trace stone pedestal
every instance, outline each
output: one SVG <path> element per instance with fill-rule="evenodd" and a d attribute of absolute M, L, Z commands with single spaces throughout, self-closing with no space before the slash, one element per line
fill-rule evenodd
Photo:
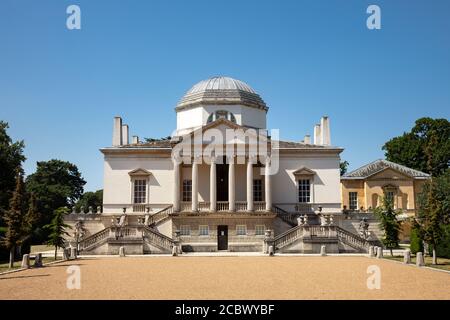
<path fill-rule="evenodd" d="M 68 248 L 64 248 L 63 251 L 63 260 L 69 260 L 70 256 L 70 251 L 69 251 L 70 249 Z"/>
<path fill-rule="evenodd" d="M 73 259 L 77 259 L 77 252 L 76 248 L 72 247 L 71 249 L 70 247 L 70 258 Z"/>
<path fill-rule="evenodd" d="M 125 247 L 121 246 L 119 249 L 119 256 L 121 257 L 125 257 Z"/>
<path fill-rule="evenodd" d="M 26 268 L 26 269 L 30 268 L 30 263 L 29 254 L 24 254 L 23 257 L 21 266 L 22 268 Z"/>
<path fill-rule="evenodd" d="M 383 258 L 383 248 L 381 247 L 377 247 L 377 258 Z"/>
<path fill-rule="evenodd" d="M 320 251 L 320 255 L 322 256 L 326 256 L 326 246 L 324 245 L 322 245 Z"/>
<path fill-rule="evenodd" d="M 425 265 L 423 253 L 421 252 L 417 252 L 416 257 L 416 266 L 421 267 Z"/>
<path fill-rule="evenodd" d="M 402 261 L 406 264 L 410 264 L 411 262 L 411 251 L 409 250 L 405 250 L 404 255 L 404 261 Z"/>
<path fill-rule="evenodd" d="M 369 257 L 375 257 L 375 248 L 374 246 L 370 246 L 369 248 L 369 252 L 368 253 Z"/>
<path fill-rule="evenodd" d="M 42 255 L 41 253 L 37 253 L 35 257 L 34 266 L 35 267 L 41 267 L 43 266 L 42 259 Z"/>

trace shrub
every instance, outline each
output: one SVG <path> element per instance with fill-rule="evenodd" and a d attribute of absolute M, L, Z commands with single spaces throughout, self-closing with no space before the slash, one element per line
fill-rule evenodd
<path fill-rule="evenodd" d="M 443 236 L 441 241 L 436 247 L 436 254 L 438 257 L 449 258 L 450 258 L 450 225 L 444 225 L 443 227 L 442 225 L 443 231 Z"/>
<path fill-rule="evenodd" d="M 413 225 L 411 229 L 410 240 L 410 247 L 411 253 L 415 254 L 415 253 L 419 252 L 423 252 L 423 243 L 420 237 L 420 231 L 417 225 L 413 223 Z"/>

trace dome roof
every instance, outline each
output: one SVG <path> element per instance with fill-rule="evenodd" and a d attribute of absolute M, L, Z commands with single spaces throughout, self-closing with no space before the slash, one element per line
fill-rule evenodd
<path fill-rule="evenodd" d="M 214 77 L 199 82 L 189 89 L 177 105 L 176 110 L 181 110 L 200 104 L 215 104 L 219 105 L 226 104 L 239 104 L 262 109 L 269 110 L 265 103 L 257 93 L 247 84 L 242 81 L 228 77 Z"/>

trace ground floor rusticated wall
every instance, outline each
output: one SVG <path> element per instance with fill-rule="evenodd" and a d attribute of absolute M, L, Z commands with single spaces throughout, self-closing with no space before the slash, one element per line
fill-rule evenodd
<path fill-rule="evenodd" d="M 180 230 L 180 239 L 183 252 L 211 252 L 221 250 L 225 250 L 233 252 L 247 251 L 248 252 L 263 252 L 265 230 L 273 230 L 273 225 L 274 215 L 269 215 L 262 216 L 240 215 L 210 215 L 206 216 L 198 215 L 186 215 L 176 216 L 172 218 L 174 237 L 176 230 Z"/>

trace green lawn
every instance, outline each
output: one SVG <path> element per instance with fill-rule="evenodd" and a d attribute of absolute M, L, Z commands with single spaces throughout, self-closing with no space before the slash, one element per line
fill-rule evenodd
<path fill-rule="evenodd" d="M 426 256 L 425 259 L 425 264 L 428 268 L 429 267 L 450 271 L 450 259 L 444 258 L 438 258 L 438 264 L 436 265 L 432 265 L 432 257 L 430 256 Z M 393 257 L 389 255 L 385 255 L 384 258 L 403 262 L 403 256 L 395 256 Z M 416 264 L 416 257 L 412 254 L 411 261 L 412 264 Z"/>
<path fill-rule="evenodd" d="M 1 261 L 0 264 L 0 272 L 4 272 L 10 270 L 19 269 L 21 266 L 21 260 L 19 261 L 15 261 L 13 269 L 9 269 L 9 262 L 7 261 Z M 55 261 L 54 257 L 43 257 L 43 264 L 44 264 Z M 30 259 L 30 263 L 32 267 L 34 263 L 34 259 Z M 59 258 L 58 256 L 57 260 L 61 260 L 60 256 Z"/>

